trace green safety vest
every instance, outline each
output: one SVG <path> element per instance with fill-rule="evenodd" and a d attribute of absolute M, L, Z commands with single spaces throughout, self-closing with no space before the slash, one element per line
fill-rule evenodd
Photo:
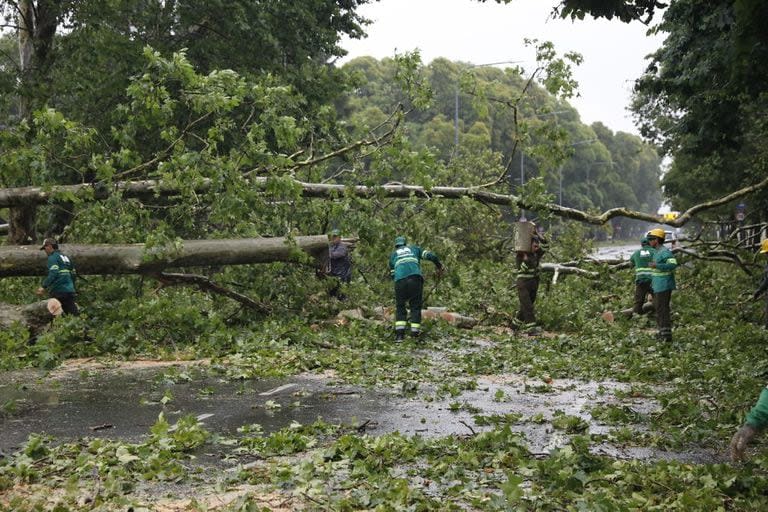
<path fill-rule="evenodd" d="M 630 260 L 635 270 L 635 282 L 638 283 L 652 281 L 653 270 L 648 264 L 653 260 L 654 250 L 651 246 L 643 246 L 642 248 L 634 252 L 631 257 Z"/>
<path fill-rule="evenodd" d="M 398 281 L 407 277 L 414 275 L 422 276 L 420 263 L 422 259 L 430 260 L 439 267 L 441 266 L 440 260 L 436 254 L 428 250 L 424 250 L 418 246 L 407 245 L 397 247 L 390 257 L 389 265 L 390 269 L 390 273 L 394 281 Z"/>
<path fill-rule="evenodd" d="M 656 264 L 652 277 L 652 288 L 655 293 L 658 293 L 676 289 L 675 273 L 674 272 L 678 264 L 674 254 L 667 248 L 662 247 L 657 249 L 654 255 L 653 260 Z"/>

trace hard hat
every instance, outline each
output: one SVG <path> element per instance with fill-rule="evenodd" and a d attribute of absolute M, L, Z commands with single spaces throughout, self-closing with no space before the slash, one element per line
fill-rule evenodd
<path fill-rule="evenodd" d="M 48 245 L 52 246 L 55 250 L 58 246 L 58 241 L 54 238 L 46 238 L 40 247 L 40 250 L 42 250 Z"/>
<path fill-rule="evenodd" d="M 397 247 L 406 245 L 407 241 L 405 237 L 403 236 L 399 236 L 395 238 L 395 246 Z"/>
<path fill-rule="evenodd" d="M 657 238 L 664 242 L 665 238 L 665 231 L 660 228 L 656 228 L 649 231 L 646 236 L 649 238 L 652 237 Z"/>
<path fill-rule="evenodd" d="M 330 233 L 331 236 L 340 236 L 340 230 L 338 229 L 333 229 Z"/>
<path fill-rule="evenodd" d="M 766 239 L 761 242 L 760 250 L 759 253 L 762 254 L 768 253 L 768 239 Z"/>

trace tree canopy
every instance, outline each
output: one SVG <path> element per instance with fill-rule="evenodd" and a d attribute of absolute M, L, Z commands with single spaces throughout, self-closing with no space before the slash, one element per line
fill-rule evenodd
<path fill-rule="evenodd" d="M 668 34 L 663 46 L 653 54 L 649 68 L 636 84 L 633 107 L 643 135 L 659 144 L 663 153 L 671 158 L 671 168 L 664 178 L 665 192 L 676 208 L 684 208 L 762 179 L 766 171 L 766 151 L 763 143 L 766 133 L 766 104 L 768 53 L 768 40 L 762 22 L 768 13 L 768 5 L 759 1 L 722 1 L 676 0 L 669 5 L 657 30 Z M 760 212 L 765 208 L 767 195 L 763 192 L 751 200 L 751 212 Z"/>

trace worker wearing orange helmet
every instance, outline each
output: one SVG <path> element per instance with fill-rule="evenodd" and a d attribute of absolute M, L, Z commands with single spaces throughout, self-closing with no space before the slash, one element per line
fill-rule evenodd
<path fill-rule="evenodd" d="M 656 313 L 657 329 L 657 339 L 665 341 L 672 341 L 671 307 L 671 293 L 676 288 L 675 275 L 675 270 L 678 265 L 675 257 L 671 250 L 663 246 L 665 239 L 665 231 L 660 228 L 654 228 L 645 235 L 655 252 L 652 260 L 649 264 L 652 270 L 652 278 L 653 302 Z"/>

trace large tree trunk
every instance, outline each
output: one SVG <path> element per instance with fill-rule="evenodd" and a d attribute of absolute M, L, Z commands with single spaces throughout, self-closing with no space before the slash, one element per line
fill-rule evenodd
<path fill-rule="evenodd" d="M 61 251 L 73 258 L 78 274 L 155 274 L 169 268 L 230 265 L 261 263 L 281 261 L 299 261 L 304 253 L 314 258 L 317 265 L 322 266 L 328 255 L 328 238 L 324 235 L 296 237 L 290 240 L 282 237 L 229 240 L 189 240 L 181 242 L 180 247 L 145 249 L 144 244 L 61 245 Z M 46 255 L 35 246 L 0 246 L 0 277 L 21 276 L 40 276 L 46 274 Z"/>
<path fill-rule="evenodd" d="M 61 5 L 60 0 L 41 0 L 36 3 L 32 0 L 19 0 L 17 7 L 18 43 L 19 55 L 19 81 L 18 114 L 21 119 L 30 120 L 34 111 L 47 102 L 50 70 L 54 59 L 53 43 L 59 20 Z M 36 206 L 32 203 L 13 206 L 10 211 L 8 243 L 22 245 L 32 243 L 36 238 L 35 228 L 36 214 Z M 31 179 L 26 183 L 32 183 Z"/>
<path fill-rule="evenodd" d="M 26 245 L 34 242 L 35 238 L 35 225 L 37 208 L 34 204 L 14 207 L 9 209 L 9 218 L 7 243 L 17 245 Z"/>

